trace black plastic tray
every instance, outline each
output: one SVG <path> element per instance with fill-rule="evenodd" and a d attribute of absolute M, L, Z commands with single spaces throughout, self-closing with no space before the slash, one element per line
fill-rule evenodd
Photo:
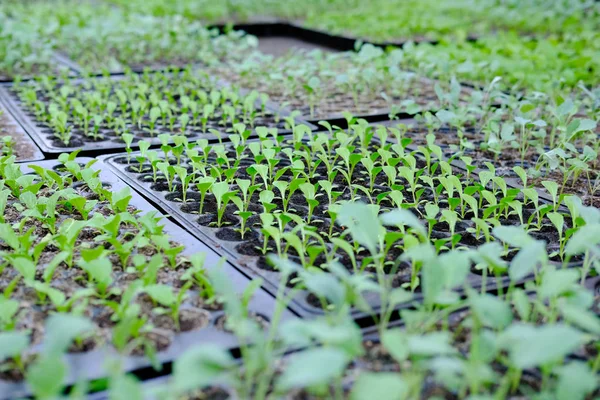
<path fill-rule="evenodd" d="M 258 37 L 279 36 L 288 37 L 292 37 L 340 51 L 353 51 L 357 42 L 367 43 L 381 48 L 396 47 L 402 47 L 409 42 L 418 43 L 426 43 L 437 44 L 440 40 L 430 40 L 423 38 L 416 40 L 405 39 L 394 41 L 377 41 L 365 38 L 357 37 L 345 34 L 336 34 L 323 29 L 308 27 L 303 24 L 302 21 L 290 21 L 273 19 L 275 20 L 260 22 L 238 22 L 231 25 L 235 30 L 241 30 Z M 211 26 L 218 29 L 222 32 L 227 28 L 228 24 L 216 24 Z M 467 41 L 476 41 L 477 37 L 472 35 L 467 38 Z"/>
<path fill-rule="evenodd" d="M 9 111 L 0 103 L 0 114 L 1 112 L 0 120 L 3 119 L 11 127 L 13 135 L 17 143 L 30 149 L 31 154 L 28 156 L 20 156 L 16 154 L 17 158 L 17 162 L 25 162 L 36 161 L 44 159 L 44 156 L 40 150 L 34 142 L 15 119 Z"/>
<path fill-rule="evenodd" d="M 355 39 L 339 36 L 331 35 L 326 32 L 313 30 L 305 28 L 298 24 L 290 23 L 283 21 L 272 20 L 274 21 L 260 22 L 236 23 L 232 26 L 234 30 L 241 30 L 258 37 L 287 37 L 294 38 L 335 50 L 342 51 L 352 51 L 355 47 Z M 228 24 L 217 24 L 210 27 L 218 29 L 221 33 L 228 29 Z"/>
<path fill-rule="evenodd" d="M 161 364 L 170 363 L 192 346 L 202 343 L 206 343 L 232 350 L 237 349 L 238 341 L 234 335 L 218 328 L 214 323 L 224 315 L 222 311 L 211 312 L 210 323 L 206 327 L 193 331 L 176 334 L 171 344 L 166 351 L 158 352 L 157 357 Z M 82 379 L 89 380 L 101 379 L 109 375 L 106 369 L 106 361 L 117 358 L 118 354 L 112 347 L 108 346 L 85 353 L 77 354 L 69 354 L 65 356 L 69 367 L 69 375 L 67 379 L 67 385 Z M 162 222 L 164 226 L 164 232 L 170 234 L 174 240 L 187 247 L 182 254 L 192 254 L 198 252 L 206 253 L 206 265 L 209 269 L 219 264 L 220 258 L 218 254 L 165 217 Z M 276 305 L 275 299 L 262 289 L 258 289 L 249 304 L 249 311 L 269 319 Z M 150 377 L 158 375 L 146 358 L 139 356 L 121 356 L 123 371 L 131 372 Z M 17 383 L 0 380 L 0 399 L 8 399 L 19 398 L 31 394 L 24 382 Z M 224 263 L 222 270 L 228 276 L 236 290 L 241 294 L 250 282 L 248 278 L 239 272 L 228 263 Z M 97 162 L 93 168 L 100 170 L 100 179 L 117 191 L 127 186 L 101 162 Z M 144 212 L 157 211 L 154 207 L 139 195 L 132 191 L 131 205 Z M 55 161 L 42 161 L 34 164 L 46 168 L 50 168 L 61 165 Z M 285 310 L 283 316 L 284 320 L 296 317 L 289 310 Z M 85 163 L 90 162 L 91 158 L 77 158 L 77 162 Z"/>
<path fill-rule="evenodd" d="M 56 146 L 53 142 L 52 133 L 44 133 L 43 130 L 50 130 L 50 128 L 42 128 L 35 119 L 26 109 L 21 106 L 18 97 L 10 91 L 11 84 L 0 85 L 0 101 L 38 145 L 44 153 L 55 155 L 80 150 L 82 156 L 94 156 L 126 150 L 126 144 L 116 137 L 96 142 L 87 142 L 81 147 L 64 147 Z M 161 144 L 160 140 L 156 137 L 136 137 L 133 142 L 131 148 L 137 148 L 137 141 L 142 140 L 150 142 L 153 147 Z M 205 138 L 212 142 L 219 141 L 212 133 L 189 137 L 192 139 Z M 272 112 L 278 111 L 281 116 L 290 115 L 284 110 L 278 110 L 268 103 L 265 109 Z M 302 119 L 295 118 L 296 124 L 305 124 L 313 131 L 316 127 Z M 117 80 L 123 79 L 124 75 L 113 75 L 110 79 Z M 290 134 L 292 130 L 280 130 L 279 134 Z M 221 86 L 226 83 L 217 80 L 215 86 Z M 250 137 L 256 137 L 255 132 Z M 222 139 L 226 139 L 226 134 L 224 134 Z M 75 82 L 79 81 L 81 79 L 76 79 Z"/>
<path fill-rule="evenodd" d="M 243 273 L 252 278 L 259 277 L 264 279 L 263 287 L 270 293 L 275 294 L 277 290 L 281 275 L 279 272 L 258 267 L 259 257 L 242 255 L 234 248 L 242 242 L 221 240 L 216 235 L 217 229 L 202 226 L 196 222 L 197 214 L 183 212 L 180 208 L 181 203 L 167 199 L 168 192 L 160 192 L 151 189 L 151 183 L 137 179 L 136 174 L 126 171 L 128 164 L 121 161 L 128 155 L 123 154 L 100 157 L 117 175 L 159 208 L 172 217 L 187 230 L 221 255 L 226 257 Z M 322 309 L 311 305 L 308 299 L 309 293 L 305 291 L 299 291 L 297 296 L 293 300 L 288 307 L 302 318 L 322 314 Z M 497 278 L 493 276 L 487 276 L 484 291 L 495 290 L 499 287 L 505 288 L 510 285 L 510 276 L 504 276 Z M 372 316 L 354 308 L 352 314 L 354 319 L 364 327 L 373 324 Z M 482 276 L 470 271 L 467 280 L 471 287 L 482 290 Z M 376 312 L 380 307 L 380 296 L 375 293 L 366 293 L 365 299 Z M 422 295 L 418 290 L 411 301 L 398 305 L 395 310 L 410 308 L 414 303 L 424 300 Z M 520 284 L 531 278 L 527 277 L 520 282 Z M 131 157 L 135 161 L 135 152 Z M 456 291 L 462 293 L 461 288 Z"/>

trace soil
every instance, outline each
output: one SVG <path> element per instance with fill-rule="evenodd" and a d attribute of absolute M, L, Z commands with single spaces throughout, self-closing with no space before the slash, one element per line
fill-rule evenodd
<path fill-rule="evenodd" d="M 14 146 L 12 151 L 15 156 L 17 161 L 26 161 L 35 159 L 39 157 L 39 151 L 33 142 L 11 117 L 7 115 L 7 111 L 0 107 L 0 137 L 11 136 L 14 141 Z M 5 154 L 5 150 L 0 148 L 0 154 Z"/>
<path fill-rule="evenodd" d="M 235 398 L 232 393 L 222 388 L 216 387 L 209 387 L 195 392 L 190 395 L 185 397 L 185 400 L 224 400 L 231 399 Z"/>

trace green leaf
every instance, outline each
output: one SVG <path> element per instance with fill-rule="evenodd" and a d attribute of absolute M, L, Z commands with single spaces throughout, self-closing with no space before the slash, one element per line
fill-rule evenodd
<path fill-rule="evenodd" d="M 379 240 L 383 237 L 384 230 L 372 208 L 363 203 L 346 203 L 341 206 L 337 221 L 348 228 L 354 240 L 368 249 L 372 255 L 378 253 Z"/>
<path fill-rule="evenodd" d="M 14 267 L 23 277 L 27 281 L 33 281 L 35 278 L 35 273 L 36 267 L 34 263 L 30 259 L 23 257 L 15 257 L 12 263 Z"/>
<path fill-rule="evenodd" d="M 403 225 L 411 227 L 413 229 L 423 237 L 426 237 L 427 235 L 425 228 L 418 218 L 411 212 L 405 209 L 396 209 L 381 215 L 380 218 L 383 224 L 387 226 L 396 226 Z"/>
<path fill-rule="evenodd" d="M 19 301 L 12 299 L 7 299 L 3 297 L 0 297 L 0 323 L 1 323 L 0 327 L 13 321 L 13 318 L 19 309 Z M 5 295 L 9 292 L 5 290 L 4 295 Z"/>
<path fill-rule="evenodd" d="M 150 111 L 150 119 L 153 123 L 156 122 L 161 115 L 161 110 L 157 107 L 152 107 Z"/>
<path fill-rule="evenodd" d="M 94 324 L 88 319 L 84 317 L 71 314 L 60 313 L 51 315 L 47 320 L 45 328 L 44 348 L 44 352 L 53 356 L 57 356 L 66 351 L 73 340 L 81 335 L 94 329 Z"/>
<path fill-rule="evenodd" d="M 414 295 L 410 292 L 402 288 L 396 288 L 391 290 L 389 294 L 388 302 L 390 307 L 394 307 L 399 304 L 407 303 L 413 299 Z"/>
<path fill-rule="evenodd" d="M 403 362 L 409 357 L 408 340 L 407 335 L 403 331 L 399 329 L 392 329 L 384 332 L 381 339 L 383 344 L 385 348 L 394 359 L 399 363 Z"/>
<path fill-rule="evenodd" d="M 480 295 L 473 295 L 470 299 L 471 308 L 474 314 L 483 325 L 497 330 L 501 330 L 507 326 L 512 322 L 513 316 L 509 304 L 497 297 L 487 294 Z"/>
<path fill-rule="evenodd" d="M 565 253 L 568 255 L 574 255 L 583 253 L 592 248 L 600 243 L 600 224 L 590 224 L 582 227 L 571 236 L 565 248 Z"/>
<path fill-rule="evenodd" d="M 307 388 L 328 383 L 337 377 L 341 376 L 349 361 L 348 355 L 342 350 L 335 348 L 316 348 L 303 351 L 290 356 L 289 362 L 285 370 L 279 378 L 277 382 L 277 388 L 284 391 L 296 388 Z"/>
<path fill-rule="evenodd" d="M 438 119 L 444 124 L 450 124 L 455 120 L 457 116 L 452 112 L 445 110 L 440 110 L 435 114 Z"/>
<path fill-rule="evenodd" d="M 346 295 L 346 290 L 342 283 L 336 279 L 336 277 L 331 274 L 320 271 L 312 273 L 300 271 L 303 283 L 309 291 L 321 298 L 324 298 L 337 306 L 343 306 Z"/>
<path fill-rule="evenodd" d="M 350 396 L 350 400 L 364 400 L 368 399 L 387 400 L 402 400 L 407 398 L 409 391 L 409 387 L 399 374 L 388 372 L 372 373 L 374 372 L 364 372 L 360 374 L 353 387 Z"/>
<path fill-rule="evenodd" d="M 576 306 L 567 303 L 563 303 L 560 307 L 563 316 L 565 320 L 585 330 L 600 336 L 600 319 L 594 313 Z"/>
<path fill-rule="evenodd" d="M 431 333 L 416 335 L 411 335 L 408 339 L 408 346 L 410 354 L 422 356 L 434 356 L 452 354 L 457 351 L 450 344 L 450 332 L 433 332 Z"/>
<path fill-rule="evenodd" d="M 545 243 L 541 241 L 531 241 L 533 242 L 526 243 L 512 260 L 509 269 L 509 275 L 512 281 L 517 281 L 524 278 L 529 274 L 532 273 L 536 265 L 547 258 L 547 253 Z"/>
<path fill-rule="evenodd" d="M 0 362 L 2 362 L 8 358 L 14 357 L 18 355 L 29 346 L 29 336 L 23 332 L 11 331 L 6 332 L 0 332 Z"/>
<path fill-rule="evenodd" d="M 542 283 L 538 290 L 540 297 L 544 299 L 558 296 L 573 289 L 574 286 L 579 278 L 579 272 L 573 269 L 557 270 L 546 269 L 542 278 Z"/>
<path fill-rule="evenodd" d="M 43 355 L 28 369 L 26 377 L 27 382 L 35 396 L 40 399 L 48 398 L 55 398 L 59 395 L 63 388 L 63 382 L 67 374 L 67 368 L 60 355 L 49 356 Z"/>
<path fill-rule="evenodd" d="M 152 285 L 149 285 L 144 288 L 144 291 L 155 301 L 159 303 L 164 306 L 169 307 L 173 305 L 176 301 L 176 297 L 171 287 L 166 285 L 160 284 L 156 284 Z"/>
<path fill-rule="evenodd" d="M 492 230 L 492 234 L 502 241 L 513 247 L 520 248 L 532 242 L 533 238 L 527 234 L 523 227 L 517 226 L 497 226 Z"/>
<path fill-rule="evenodd" d="M 81 259 L 79 263 L 81 266 L 91 277 L 95 281 L 104 289 L 112 283 L 112 264 L 110 260 L 106 257 L 104 258 L 97 259 L 87 262 Z"/>
<path fill-rule="evenodd" d="M 442 267 L 445 284 L 444 289 L 452 289 L 464 284 L 466 278 L 470 271 L 471 263 L 471 254 L 466 251 L 448 252 L 441 254 L 437 257 L 437 261 Z"/>
<path fill-rule="evenodd" d="M 581 332 L 567 325 L 560 324 L 549 325 L 537 327 L 523 324 L 515 324 L 508 328 L 501 336 L 500 341 L 509 352 L 511 361 L 517 368 L 524 369 L 545 365 L 562 359 L 577 348 L 582 345 L 584 337 Z"/>
<path fill-rule="evenodd" d="M 582 400 L 597 388 L 599 384 L 598 375 L 591 370 L 588 365 L 583 362 L 576 361 L 560 367 L 555 370 L 558 376 L 557 391 L 556 389 L 557 400 Z"/>
<path fill-rule="evenodd" d="M 134 376 L 130 375 L 118 375 L 110 380 L 110 385 L 109 400 L 144 400 L 144 393 L 142 389 L 142 386 Z"/>
<path fill-rule="evenodd" d="M 217 182 L 219 183 L 214 183 L 210 189 L 213 194 L 215 197 L 217 202 L 220 204 L 222 200 L 224 195 L 229 192 L 229 184 L 226 182 Z"/>
<path fill-rule="evenodd" d="M 173 374 L 174 387 L 179 391 L 183 392 L 208 386 L 213 385 L 218 382 L 226 382 L 229 378 L 229 374 L 236 364 L 230 353 L 224 349 L 214 346 L 205 345 L 193 348 L 187 351 L 179 358 L 175 362 Z"/>
<path fill-rule="evenodd" d="M 587 119 L 581 119 L 576 129 L 572 132 L 571 131 L 571 135 L 573 135 L 579 132 L 590 131 L 592 131 L 596 129 L 596 127 L 597 123 L 593 120 Z"/>

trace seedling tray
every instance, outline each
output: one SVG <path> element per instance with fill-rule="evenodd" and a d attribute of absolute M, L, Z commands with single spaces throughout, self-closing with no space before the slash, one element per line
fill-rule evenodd
<path fill-rule="evenodd" d="M 235 238 L 228 237 L 227 229 L 219 229 L 202 225 L 197 221 L 200 217 L 195 211 L 200 198 L 194 198 L 191 207 L 177 199 L 182 196 L 176 192 L 169 192 L 166 183 L 156 185 L 150 178 L 152 174 L 147 171 L 141 173 L 136 170 L 136 160 L 133 165 L 127 164 L 127 155 L 113 155 L 102 158 L 110 166 L 117 175 L 176 220 L 190 232 L 220 254 L 226 257 L 244 273 L 250 277 L 260 277 L 264 279 L 264 288 L 271 293 L 275 294 L 282 275 L 266 263 L 264 258 L 255 253 L 252 246 L 256 245 L 260 236 L 259 232 L 253 231 L 242 241 Z M 300 316 L 305 317 L 322 313 L 321 305 L 314 296 L 305 291 L 301 291 L 290 304 L 290 308 Z M 470 272 L 467 279 L 467 283 L 474 288 L 485 290 L 493 290 L 508 287 L 510 280 L 508 276 L 497 278 L 490 276 L 484 278 L 476 272 Z M 375 311 L 380 307 L 380 299 L 377 293 L 368 293 L 365 298 Z M 353 315 L 360 323 L 366 325 L 372 323 L 371 316 L 354 309 Z M 422 301 L 421 290 L 417 290 L 413 300 L 399 305 L 398 309 L 409 307 L 416 301 Z M 325 221 L 325 227 L 329 222 L 328 217 L 318 216 Z M 135 160 L 135 153 L 130 160 Z M 233 222 L 234 226 L 240 222 Z M 233 219 L 238 218 L 232 215 Z"/>
<path fill-rule="evenodd" d="M 55 75 L 60 75 L 62 69 L 69 70 L 69 76 L 75 76 L 80 73 L 81 69 L 78 65 L 67 58 L 56 52 L 53 52 L 52 57 L 57 64 L 54 71 L 49 73 Z M 14 78 L 4 76 L 0 74 L 0 83 L 9 83 L 14 82 Z M 21 81 L 27 81 L 35 79 L 35 74 L 31 75 L 26 75 L 21 78 Z"/>
<path fill-rule="evenodd" d="M 348 398 L 347 394 L 351 392 L 358 377 L 363 373 L 402 373 L 402 368 L 383 347 L 379 333 L 375 330 L 368 330 L 363 330 L 362 346 L 365 352 L 348 363 L 341 379 L 341 386 L 344 392 L 344 398 Z M 172 383 L 173 376 L 169 375 L 141 382 L 141 389 L 146 400 L 159 400 Z M 204 388 L 203 393 L 207 399 L 238 398 L 234 390 L 222 383 L 216 383 L 208 388 Z M 431 380 L 432 376 L 427 376 L 422 383 L 422 394 L 426 393 L 424 398 L 430 398 L 429 393 L 435 394 L 439 397 L 442 393 L 450 398 L 454 398 L 457 394 L 435 382 Z M 542 382 L 542 374 L 536 369 L 526 369 L 520 381 L 526 383 Z M 277 364 L 281 370 L 285 370 L 285 366 L 295 355 L 300 354 L 302 350 L 288 353 L 279 359 Z M 88 400 L 107 400 L 112 397 L 108 390 L 90 395 Z M 288 397 L 295 399 L 305 398 L 303 389 L 293 390 L 294 395 Z M 507 368 L 496 362 L 495 366 L 501 371 Z M 389 328 L 402 328 L 399 323 Z"/>
<path fill-rule="evenodd" d="M 364 119 L 370 122 L 389 120 L 392 112 L 389 106 L 382 98 L 371 99 L 361 98 L 360 103 L 360 108 L 357 108 L 353 101 L 352 96 L 348 93 L 328 93 L 315 108 L 324 110 L 311 116 L 308 101 L 298 96 L 279 96 L 277 92 L 272 92 L 270 107 L 288 115 L 291 111 L 299 111 L 301 120 L 317 125 L 319 121 L 326 121 L 333 126 L 348 128 L 348 122 L 343 114 L 346 110 L 356 119 Z M 408 93 L 394 100 L 398 105 L 405 100 L 414 100 L 421 109 L 415 113 L 434 112 L 440 109 L 439 101 L 434 91 L 435 80 L 422 77 L 412 85 L 418 85 L 423 92 L 416 95 Z M 235 72 L 231 75 L 226 73 L 224 77 L 225 81 L 231 82 L 238 86 L 244 87 L 243 82 L 236 82 Z M 411 118 L 415 115 L 404 111 L 394 111 L 395 117 L 401 119 Z M 463 99 L 471 93 L 473 89 L 469 87 L 462 87 L 461 95 Z M 259 86 L 255 90 L 270 93 Z M 369 108 L 370 112 L 359 111 Z M 292 104 L 281 106 L 289 102 Z"/>
<path fill-rule="evenodd" d="M 14 154 L 16 157 L 17 162 L 24 162 L 42 160 L 44 157 L 40 150 L 19 124 L 18 124 L 10 113 L 0 104 L 0 136 L 12 136 L 15 142 Z"/>
<path fill-rule="evenodd" d="M 496 176 L 501 176 L 506 182 L 508 187 L 522 189 L 522 182 L 512 170 L 509 166 L 521 166 L 525 169 L 531 166 L 527 160 L 522 164 L 516 160 L 514 161 L 507 161 L 505 166 L 501 168 L 496 166 Z M 380 121 L 374 125 L 382 125 L 388 127 L 393 127 L 399 124 L 403 124 L 409 126 L 409 133 L 412 126 L 418 123 L 410 117 L 405 119 L 400 119 Z M 535 187 L 540 199 L 548 203 L 552 203 L 553 199 L 549 193 L 539 187 Z M 461 159 L 453 159 L 450 163 L 452 166 L 467 171 L 467 166 Z M 447 160 L 450 149 L 450 146 L 446 144 L 434 143 L 442 148 L 442 153 Z M 454 130 L 450 130 L 445 127 L 436 131 L 437 135 L 447 132 L 450 134 L 455 134 Z M 484 168 L 476 167 L 473 171 L 476 175 L 485 170 Z M 410 144 L 408 148 L 415 150 L 421 144 Z M 427 133 L 423 132 L 420 136 L 424 137 Z M 567 209 L 563 206 L 561 206 L 562 211 Z"/>
<path fill-rule="evenodd" d="M 123 371 L 150 377 L 159 375 L 145 357 L 130 355 L 120 355 L 110 346 L 106 345 L 85 353 L 70 353 L 64 357 L 69 367 L 69 374 L 65 384 L 72 384 L 81 380 L 95 380 L 105 378 L 111 372 L 106 370 L 108 360 L 120 359 Z M 192 346 L 199 344 L 211 344 L 235 351 L 238 344 L 236 337 L 219 327 L 218 322 L 224 315 L 222 310 L 212 310 L 207 308 L 201 310 L 208 318 L 206 324 L 199 329 L 174 334 L 167 350 L 157 352 L 156 356 L 161 365 L 170 363 Z M 166 233 L 174 240 L 185 247 L 183 255 L 201 252 L 206 253 L 206 269 L 214 268 L 221 263 L 219 255 L 167 218 L 161 221 Z M 249 304 L 248 311 L 268 321 L 274 309 L 276 302 L 264 289 L 258 289 Z M 0 380 L 0 399 L 8 399 L 19 398 L 30 395 L 29 389 L 24 382 L 13 382 Z M 251 281 L 225 261 L 221 270 L 227 275 L 236 291 L 242 292 Z M 102 162 L 97 162 L 93 168 L 100 170 L 100 178 L 104 184 L 110 185 L 111 190 L 118 191 L 127 186 L 117 176 L 105 167 Z M 133 191 L 130 205 L 145 213 L 158 210 Z M 34 164 L 46 168 L 57 169 L 61 165 L 55 161 L 42 161 Z M 283 319 L 294 318 L 293 314 L 286 309 L 283 314 Z M 90 161 L 90 158 L 79 158 L 74 161 L 84 164 Z M 29 164 L 23 164 L 24 169 Z"/>
<path fill-rule="evenodd" d="M 83 132 L 75 133 L 75 126 L 70 146 L 65 146 L 54 135 L 53 129 L 48 126 L 37 121 L 35 115 L 24 107 L 18 97 L 13 93 L 9 84 L 0 85 L 0 101 L 45 153 L 57 155 L 58 154 L 80 150 L 82 155 L 94 156 L 119 151 L 124 151 L 126 147 L 125 143 L 110 128 L 104 127 L 99 132 L 105 136 L 102 140 L 94 141 L 90 138 L 85 137 Z M 156 136 L 161 133 L 171 133 L 163 127 L 156 132 L 155 136 L 151 136 L 132 123 L 131 132 L 135 136 L 131 148 L 137 148 L 137 142 L 143 140 L 150 142 L 153 147 L 162 144 Z M 284 111 L 279 111 L 280 121 L 276 123 L 273 116 L 276 109 L 268 105 L 265 109 L 267 121 L 262 123 L 257 119 L 257 125 L 276 126 L 280 128 L 280 134 L 290 134 L 291 130 L 283 128 L 284 124 L 283 118 L 290 114 Z M 214 134 L 202 132 L 199 127 L 189 127 L 185 134 L 189 140 L 208 139 L 211 143 L 219 140 Z M 313 131 L 317 128 L 302 119 L 296 119 L 296 124 L 307 124 Z M 126 78 L 122 75 L 109 77 L 116 82 Z M 222 87 L 224 83 L 215 79 L 214 84 L 216 88 Z M 223 128 L 216 128 L 222 132 L 223 140 L 226 140 L 228 133 L 225 133 Z M 81 83 L 84 78 L 74 79 L 73 84 Z M 256 107 L 260 110 L 260 101 L 257 99 Z M 256 137 L 255 131 L 251 136 Z"/>

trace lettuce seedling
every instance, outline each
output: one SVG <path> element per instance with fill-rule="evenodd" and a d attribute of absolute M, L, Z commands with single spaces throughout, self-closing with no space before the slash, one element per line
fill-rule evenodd
<path fill-rule="evenodd" d="M 214 195 L 217 205 L 217 221 L 216 225 L 221 228 L 222 224 L 222 219 L 227 207 L 228 203 L 234 195 L 235 195 L 236 191 L 230 191 L 230 187 L 228 183 L 224 182 L 218 182 L 213 184 L 210 188 L 211 193 Z"/>
<path fill-rule="evenodd" d="M 166 308 L 156 307 L 153 309 L 153 313 L 159 314 L 167 314 L 171 317 L 176 328 L 178 331 L 180 328 L 180 324 L 179 317 L 181 305 L 185 299 L 186 294 L 193 282 L 187 282 L 182 286 L 176 296 L 173 292 L 173 289 L 169 286 L 161 284 L 157 284 L 149 285 L 143 288 L 143 291 L 149 295 L 155 304 L 157 303 Z"/>

